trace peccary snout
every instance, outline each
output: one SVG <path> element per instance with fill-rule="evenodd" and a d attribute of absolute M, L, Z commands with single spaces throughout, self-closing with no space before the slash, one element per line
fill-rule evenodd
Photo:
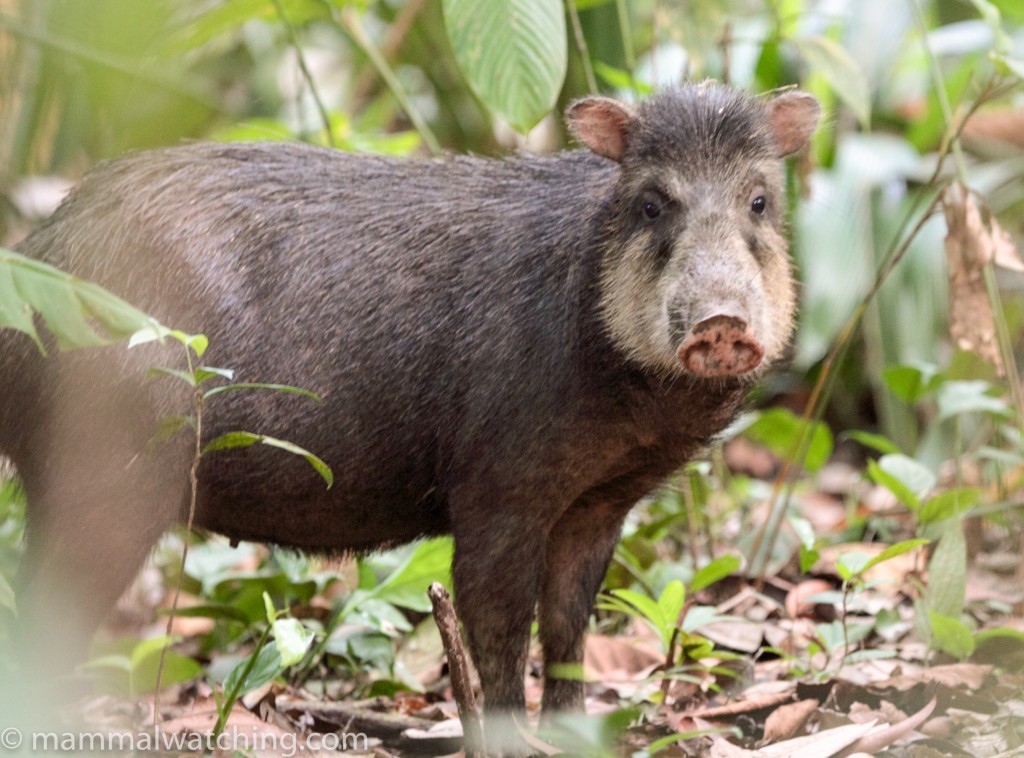
<path fill-rule="evenodd" d="M 695 375 L 708 378 L 715 377 L 738 376 L 753 370 L 760 364 L 764 355 L 764 349 L 745 320 L 731 315 L 715 314 L 698 322 L 678 349 L 679 360 L 687 371 Z"/>

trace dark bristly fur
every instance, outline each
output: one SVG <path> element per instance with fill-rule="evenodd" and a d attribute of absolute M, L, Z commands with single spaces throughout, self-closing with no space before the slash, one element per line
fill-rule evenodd
<path fill-rule="evenodd" d="M 138 154 L 98 166 L 20 250 L 103 285 L 176 328 L 206 333 L 212 343 L 204 364 L 234 368 L 240 380 L 291 383 L 317 392 L 324 402 L 271 392 L 225 392 L 208 404 L 206 434 L 247 429 L 293 441 L 326 459 L 337 478 L 330 491 L 303 461 L 279 451 L 256 448 L 214 455 L 202 463 L 198 524 L 237 539 L 260 540 L 317 551 L 363 551 L 449 531 L 455 535 L 454 579 L 460 614 L 485 692 L 490 749 L 515 753 L 495 714 L 524 715 L 523 674 L 535 605 L 547 664 L 580 662 L 589 612 L 628 509 L 730 422 L 754 373 L 711 380 L 684 373 L 676 348 L 707 311 L 740 317 L 765 350 L 765 365 L 779 357 L 791 332 L 793 299 L 780 211 L 784 203 L 778 145 L 794 138 L 780 108 L 815 110 L 805 101 L 759 101 L 709 83 L 667 91 L 632 111 L 604 99 L 596 115 L 578 115 L 577 132 L 595 149 L 535 158 L 404 161 L 284 144 L 199 144 Z M 58 671 L 83 654 L 81 644 L 123 591 L 159 534 L 186 514 L 190 443 L 184 436 L 147 453 L 157 418 L 189 412 L 188 395 L 166 380 L 145 380 L 147 366 L 169 364 L 179 353 L 156 345 L 127 351 L 121 346 L 41 357 L 27 337 L 0 331 L 0 449 L 13 459 L 28 492 L 30 519 L 22 589 L 24 623 L 41 659 Z M 583 706 L 581 682 L 548 676 L 543 696 L 546 712 Z M 658 220 L 642 216 L 645 191 L 666 203 Z M 751 193 L 768 196 L 768 213 L 751 214 Z M 66 622 L 47 619 L 56 606 Z"/>

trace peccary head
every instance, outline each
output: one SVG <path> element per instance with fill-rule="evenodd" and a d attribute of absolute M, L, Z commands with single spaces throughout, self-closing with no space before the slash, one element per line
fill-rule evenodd
<path fill-rule="evenodd" d="M 711 82 L 667 90 L 635 108 L 605 97 L 588 97 L 570 106 L 567 119 L 575 135 L 594 152 L 620 164 L 619 175 L 606 208 L 602 269 L 601 315 L 613 343 L 634 363 L 657 373 L 715 379 L 733 377 L 753 379 L 782 354 L 792 333 L 795 299 L 783 223 L 785 196 L 781 158 L 801 148 L 815 129 L 821 109 L 813 96 L 793 91 L 762 101 Z"/>

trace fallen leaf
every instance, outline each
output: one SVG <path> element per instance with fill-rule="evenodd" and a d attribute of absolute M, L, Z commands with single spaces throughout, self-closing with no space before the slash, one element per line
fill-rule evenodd
<path fill-rule="evenodd" d="M 784 704 L 768 715 L 765 724 L 763 743 L 768 744 L 791 738 L 801 732 L 808 720 L 816 711 L 820 703 L 815 699 L 808 699 L 794 703 Z"/>

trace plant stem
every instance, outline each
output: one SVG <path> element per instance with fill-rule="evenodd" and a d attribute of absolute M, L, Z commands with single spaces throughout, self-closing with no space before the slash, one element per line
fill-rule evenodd
<path fill-rule="evenodd" d="M 161 649 L 156 678 L 156 687 L 154 697 L 153 720 L 154 729 L 158 726 L 160 685 L 170 642 L 173 624 L 179 604 L 184 579 L 186 562 L 189 551 L 189 542 L 192 534 L 197 504 L 198 488 L 198 472 L 202 456 L 202 427 L 204 403 L 204 397 L 198 383 L 194 381 L 195 427 L 193 460 L 190 469 L 190 499 L 180 564 L 166 627 L 165 635 L 168 639 Z M 189 347 L 185 345 L 185 350 L 188 373 L 195 379 L 195 369 Z"/>
<path fill-rule="evenodd" d="M 291 45 L 295 51 L 299 68 L 307 84 L 323 124 L 327 146 L 334 147 L 333 133 L 328 112 L 319 93 L 315 80 L 308 67 L 302 47 L 299 41 L 294 27 L 288 18 L 280 0 L 273 0 L 276 11 L 286 30 Z"/>
<path fill-rule="evenodd" d="M 390 65 L 366 34 L 355 10 L 351 6 L 340 10 L 340 20 L 343 28 L 352 40 L 367 56 L 402 108 L 432 154 L 438 155 L 443 152 L 436 137 L 409 98 Z"/>
<path fill-rule="evenodd" d="M 625 0 L 616 0 L 616 4 L 618 16 L 618 20 L 623 43 L 623 50 L 626 67 L 631 79 L 632 79 L 636 63 L 632 39 L 632 35 L 628 9 Z"/>
<path fill-rule="evenodd" d="M 589 93 L 594 94 L 598 92 L 598 88 L 589 51 L 581 25 L 577 8 L 574 0 L 564 0 L 572 27 L 575 44 L 580 55 L 587 83 Z"/>

